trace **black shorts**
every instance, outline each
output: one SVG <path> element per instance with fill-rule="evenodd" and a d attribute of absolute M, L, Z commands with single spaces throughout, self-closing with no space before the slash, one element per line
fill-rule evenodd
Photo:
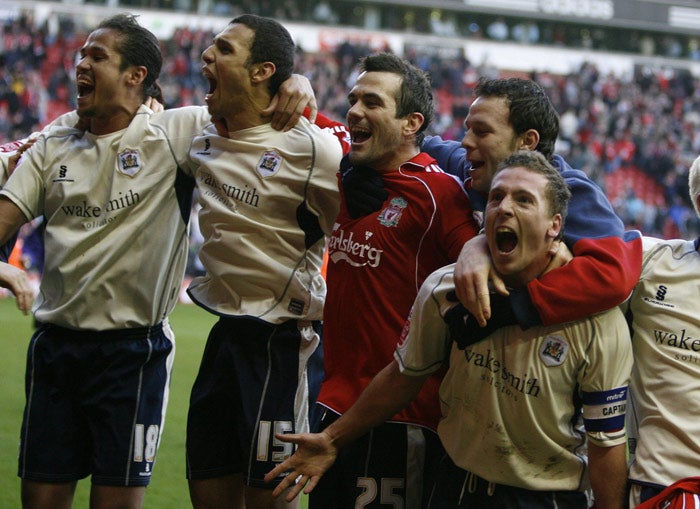
<path fill-rule="evenodd" d="M 491 483 L 479 477 L 456 466 L 446 454 L 439 466 L 435 478 L 435 482 L 427 508 L 432 509 L 588 509 L 588 498 L 584 492 L 576 491 L 535 491 L 504 485 Z M 482 461 L 493 461 L 489 457 Z"/>
<path fill-rule="evenodd" d="M 277 483 L 264 483 L 264 475 L 292 454 L 294 445 L 275 440 L 274 433 L 301 433 L 310 431 L 310 410 L 317 396 L 323 376 L 322 351 L 320 344 L 320 323 L 289 321 L 279 326 L 248 318 L 221 318 L 211 330 L 197 377 L 192 389 L 187 428 L 187 479 L 210 479 L 232 474 L 243 474 L 245 485 L 272 489 Z"/>
<path fill-rule="evenodd" d="M 383 509 L 389 507 L 402 507 L 408 509 L 421 509 L 425 507 L 434 481 L 434 476 L 438 463 L 445 453 L 437 434 L 430 430 L 413 424 L 395 423 L 384 423 L 346 446 L 340 452 L 334 464 L 324 475 L 309 496 L 309 509 L 353 509 L 357 507 Z M 321 429 L 325 429 L 339 416 L 328 409 L 322 418 Z"/>
<path fill-rule="evenodd" d="M 174 348 L 173 335 L 168 324 L 142 328 L 104 331 L 75 331 L 51 325 L 42 325 L 34 334 L 29 346 L 26 374 L 26 404 L 21 434 L 18 475 L 25 480 L 54 483 L 72 482 L 91 475 L 93 484 L 113 486 L 147 486 L 150 480 L 160 439 L 167 400 Z"/>

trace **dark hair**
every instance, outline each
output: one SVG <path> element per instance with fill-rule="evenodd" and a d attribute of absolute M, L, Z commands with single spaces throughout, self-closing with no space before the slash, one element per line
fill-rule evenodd
<path fill-rule="evenodd" d="M 525 150 L 521 150 L 507 158 L 499 165 L 493 177 L 505 168 L 522 167 L 532 172 L 541 174 L 549 181 L 545 190 L 545 197 L 547 201 L 549 212 L 553 215 L 559 213 L 562 217 L 562 224 L 564 224 L 567 214 L 569 201 L 571 197 L 571 192 L 560 172 L 549 163 L 542 153 L 535 151 Z"/>
<path fill-rule="evenodd" d="M 252 14 L 243 14 L 233 19 L 229 24 L 242 24 L 251 29 L 254 33 L 250 48 L 250 56 L 246 64 L 250 66 L 258 63 L 271 62 L 275 65 L 276 70 L 269 82 L 269 91 L 272 97 L 276 94 L 281 84 L 291 76 L 294 67 L 295 47 L 294 41 L 288 31 L 276 20 Z"/>
<path fill-rule="evenodd" d="M 540 85 L 533 81 L 519 78 L 499 79 L 488 79 L 482 78 L 477 85 L 474 92 L 475 97 L 503 97 L 507 99 L 509 110 L 509 122 L 518 136 L 530 129 L 535 129 L 540 135 L 539 143 L 535 149 L 540 152 L 550 161 L 554 152 L 554 147 L 559 131 L 559 117 L 550 100 Z"/>
<path fill-rule="evenodd" d="M 112 16 L 104 20 L 98 25 L 97 29 L 110 29 L 120 34 L 115 47 L 121 56 L 121 72 L 130 66 L 144 66 L 147 70 L 147 74 L 142 85 L 142 95 L 143 99 L 150 96 L 155 98 L 164 103 L 160 87 L 155 83 L 161 71 L 163 60 L 159 42 L 155 35 L 137 22 L 136 16 L 124 13 Z"/>
<path fill-rule="evenodd" d="M 396 101 L 397 107 L 396 118 L 402 118 L 414 112 L 420 112 L 425 120 L 415 136 L 417 145 L 421 144 L 425 135 L 424 132 L 432 121 L 434 114 L 434 102 L 431 84 L 428 74 L 406 61 L 391 53 L 379 53 L 365 56 L 360 62 L 360 72 L 387 72 L 396 74 L 402 77 L 401 85 L 397 94 Z"/>

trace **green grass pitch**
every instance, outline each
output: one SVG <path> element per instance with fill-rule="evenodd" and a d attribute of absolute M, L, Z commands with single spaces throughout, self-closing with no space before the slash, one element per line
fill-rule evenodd
<path fill-rule="evenodd" d="M 171 324 L 176 336 L 176 350 L 169 402 L 164 430 L 152 481 L 147 490 L 144 509 L 185 509 L 191 507 L 185 477 L 185 428 L 190 389 L 195 377 L 209 330 L 216 318 L 194 305 L 178 305 L 171 317 Z M 20 482 L 17 476 L 17 454 L 24 397 L 24 375 L 26 350 L 32 331 L 32 320 L 18 312 L 14 298 L 0 298 L 0 504 L 0 508 L 21 508 L 19 490 Z M 74 509 L 88 508 L 89 480 L 83 480 L 78 485 L 74 505 Z M 306 505 L 302 499 L 302 508 Z"/>

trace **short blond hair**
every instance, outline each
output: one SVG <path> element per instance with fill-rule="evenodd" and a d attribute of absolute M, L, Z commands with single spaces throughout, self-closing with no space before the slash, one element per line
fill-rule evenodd
<path fill-rule="evenodd" d="M 689 173 L 689 192 L 691 200 L 696 211 L 696 213 L 700 218 L 700 211 L 698 203 L 698 197 L 700 194 L 700 156 L 695 159 L 690 168 Z"/>

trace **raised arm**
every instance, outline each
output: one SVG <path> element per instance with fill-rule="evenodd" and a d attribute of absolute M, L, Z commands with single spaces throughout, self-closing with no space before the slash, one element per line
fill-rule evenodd
<path fill-rule="evenodd" d="M 562 171 L 572 194 L 564 229 L 564 242 L 574 256 L 569 262 L 531 281 L 525 289 L 509 291 L 506 310 L 492 305 L 487 287 L 490 264 L 486 263 L 485 246 L 479 251 L 478 238 L 465 245 L 455 269 L 455 282 L 459 299 L 479 324 L 484 325 L 483 318 L 495 320 L 500 326 L 517 323 L 525 328 L 541 324 L 548 325 L 577 320 L 619 305 L 626 299 L 639 279 L 642 253 L 641 233 L 634 231 L 625 231 L 622 222 L 616 215 L 602 190 L 583 173 L 567 167 Z M 496 290 L 503 295 L 506 289 L 496 286 Z M 504 315 L 510 322 L 505 324 Z"/>
<path fill-rule="evenodd" d="M 446 172 L 456 176 L 463 182 L 469 174 L 469 163 L 466 158 L 466 149 L 462 147 L 460 142 L 452 140 L 444 140 L 438 136 L 427 136 L 421 145 L 421 150 L 435 158 L 439 166 Z"/>
<path fill-rule="evenodd" d="M 314 91 L 309 81 L 304 75 L 294 74 L 288 79 L 282 83 L 277 93 L 272 99 L 269 105 L 262 113 L 272 117 L 271 124 L 274 129 L 286 131 L 290 130 L 304 113 L 305 109 L 309 107 L 309 113 L 307 116 L 312 124 L 315 120 L 318 110 Z"/>
<path fill-rule="evenodd" d="M 616 215 L 602 190 L 579 171 L 570 169 L 563 172 L 572 194 L 564 230 L 564 241 L 574 255 L 572 260 L 567 265 L 551 271 L 541 277 L 530 282 L 525 295 L 515 296 L 510 299 L 522 298 L 525 303 L 531 302 L 538 315 L 520 317 L 521 325 L 528 326 L 540 323 L 547 325 L 577 320 L 619 305 L 627 298 L 638 281 L 641 272 L 642 246 L 641 234 L 637 231 L 624 231 L 624 225 Z"/>

